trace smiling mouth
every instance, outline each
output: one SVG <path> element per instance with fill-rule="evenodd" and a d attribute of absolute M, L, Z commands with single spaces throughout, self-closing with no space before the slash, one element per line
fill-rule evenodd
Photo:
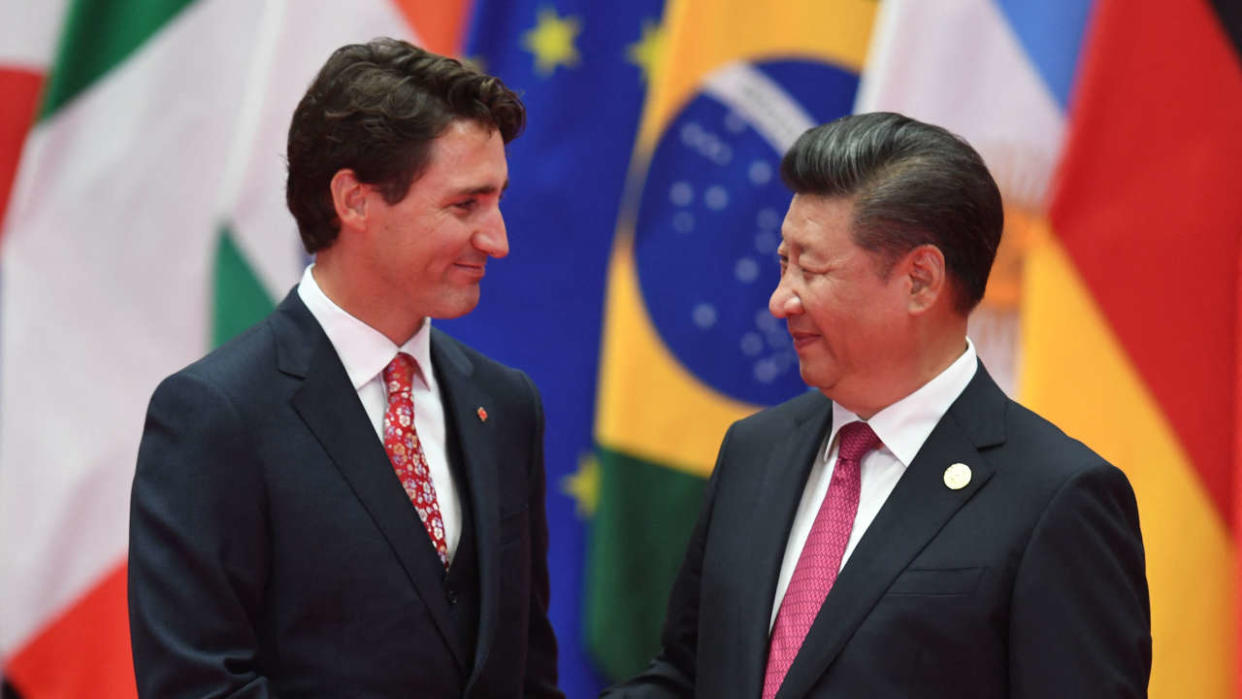
<path fill-rule="evenodd" d="M 819 338 L 819 334 L 791 330 L 790 335 L 795 349 L 802 349 L 814 343 Z"/>
<path fill-rule="evenodd" d="M 477 278 L 481 278 L 485 276 L 485 265 L 479 264 L 455 263 L 455 267 L 466 274 Z"/>

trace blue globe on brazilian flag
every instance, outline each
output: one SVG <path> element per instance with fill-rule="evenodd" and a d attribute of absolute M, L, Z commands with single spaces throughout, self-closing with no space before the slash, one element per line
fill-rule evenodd
<path fill-rule="evenodd" d="M 791 197 L 779 178 L 779 159 L 799 135 L 816 124 L 849 113 L 858 81 L 856 75 L 833 66 L 809 61 L 734 62 L 710 74 L 699 91 L 667 127 L 656 148 L 643 188 L 634 234 L 634 257 L 642 300 L 659 337 L 680 364 L 710 388 L 733 399 L 761 405 L 780 403 L 804 388 L 797 371 L 797 361 L 784 325 L 768 312 L 767 300 L 779 277 L 776 255 L 782 219 Z"/>
<path fill-rule="evenodd" d="M 801 132 L 852 111 L 874 11 L 873 2 L 794 3 L 775 11 L 738 2 L 727 8 L 693 1 L 669 3 L 666 55 L 651 87 L 631 170 L 631 196 L 623 203 L 609 271 L 596 427 L 598 493 L 588 553 L 586 636 L 601 670 L 615 680 L 640 671 L 658 648 L 665 607 L 721 439 L 730 422 L 806 391 L 784 324 L 770 315 L 766 305 L 780 273 L 775 253 L 790 194 L 779 179 L 779 160 Z"/>

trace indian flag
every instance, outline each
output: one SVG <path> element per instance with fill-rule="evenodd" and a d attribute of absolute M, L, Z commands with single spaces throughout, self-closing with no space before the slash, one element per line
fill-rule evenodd
<path fill-rule="evenodd" d="M 632 161 L 629 193 L 622 206 L 609 268 L 595 430 L 600 487 L 589 549 L 586 635 L 601 669 L 614 680 L 638 672 L 655 653 L 669 589 L 697 513 L 702 490 L 726 428 L 732 421 L 805 391 L 786 331 L 767 311 L 767 299 L 780 274 L 775 254 L 788 195 L 778 177 L 780 157 L 805 129 L 851 112 L 876 7 L 870 0 L 808 0 L 771 5 L 746 1 L 671 0 L 666 6 L 667 37 L 663 59 L 653 78 Z"/>
<path fill-rule="evenodd" d="M 101 0 L 69 2 L 46 84 L 39 70 L 0 54 L 0 86 L 18 85 L 17 97 L 41 94 L 35 125 L 25 140 L 0 240 L 0 550 L 0 652 L 5 680 L 24 697 L 134 695 L 126 617 L 125 572 L 129 489 L 147 400 L 159 380 L 263 315 L 296 280 L 304 261 L 293 221 L 284 208 L 284 135 L 294 106 L 319 66 L 336 46 L 384 35 L 404 37 L 440 52 L 455 53 L 465 2 L 180 0 L 120 3 Z M 29 10 L 2 32 L 56 35 L 42 11 Z M 0 123 L 0 156 L 15 152 L 12 114 L 22 109 L 6 99 Z M 24 12 L 5 8 L 6 21 Z"/>
<path fill-rule="evenodd" d="M 1236 573 L 1239 447 L 1239 273 L 1242 206 L 1235 175 L 1242 158 L 1242 79 L 1241 24 L 1231 23 L 1205 0 L 1180 2 L 1089 0 L 1025 3 L 1002 0 L 887 0 L 882 5 L 858 109 L 890 109 L 944 125 L 975 143 L 997 177 L 1006 201 L 1007 231 L 980 324 L 985 362 L 1006 368 L 1017 397 L 1126 471 L 1137 493 L 1151 595 L 1154 656 L 1150 695 L 1157 698 L 1234 697 L 1239 688 L 1236 657 L 1238 580 Z"/>

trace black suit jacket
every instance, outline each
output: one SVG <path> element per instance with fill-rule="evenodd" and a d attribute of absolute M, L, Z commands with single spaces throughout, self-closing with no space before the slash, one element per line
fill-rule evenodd
<path fill-rule="evenodd" d="M 1002 393 L 980 365 L 976 376 L 937 425 L 846 562 L 776 696 L 862 698 L 1145 697 L 1151 662 L 1149 602 L 1135 497 L 1123 473 Z M 762 689 L 773 599 L 786 541 L 812 462 L 831 424 L 831 402 L 815 391 L 734 424 L 725 437 L 700 516 L 670 600 L 660 653 L 643 675 L 605 694 L 615 697 L 665 697 L 758 698 Z M 942 482 L 945 468 L 957 462 L 969 465 L 973 475 L 967 487 L 953 491 Z"/>
<path fill-rule="evenodd" d="M 548 618 L 547 533 L 544 503 L 543 416 L 537 391 L 528 378 L 433 330 L 431 349 L 445 407 L 449 441 L 457 440 L 464 507 L 469 506 L 476 538 L 479 620 L 476 646 L 468 649 L 454 625 L 443 569 L 328 338 L 293 291 L 267 319 L 210 355 L 163 381 L 150 402 L 132 493 L 129 568 L 130 624 L 138 686 L 142 696 L 556 697 L 556 645 Z"/>

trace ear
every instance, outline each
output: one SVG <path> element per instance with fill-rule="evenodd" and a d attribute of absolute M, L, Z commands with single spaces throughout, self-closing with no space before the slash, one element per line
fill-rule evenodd
<path fill-rule="evenodd" d="M 352 169 L 340 169 L 330 181 L 330 190 L 336 215 L 341 225 L 342 230 L 360 230 L 366 228 L 368 208 L 369 188 L 359 180 Z"/>
<path fill-rule="evenodd" d="M 950 292 L 944 255 L 936 245 L 924 244 L 913 249 L 904 257 L 900 264 L 904 275 L 908 280 L 908 307 L 911 313 L 920 314 L 935 306 L 943 298 L 947 298 Z"/>

